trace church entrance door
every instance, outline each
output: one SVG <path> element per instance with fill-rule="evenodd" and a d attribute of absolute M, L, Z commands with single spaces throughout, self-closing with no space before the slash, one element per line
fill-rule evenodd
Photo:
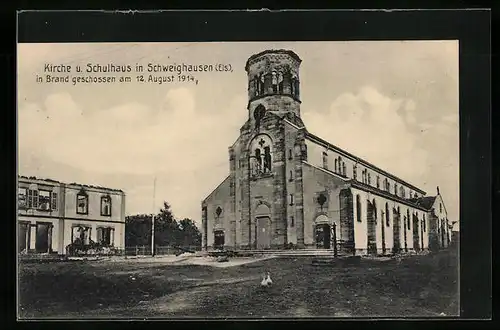
<path fill-rule="evenodd" d="M 331 245 L 331 229 L 329 224 L 319 224 L 317 225 L 316 226 L 316 244 L 317 248 L 322 249 L 330 249 Z"/>
<path fill-rule="evenodd" d="M 265 216 L 267 217 L 259 217 L 256 219 L 257 225 L 257 249 L 261 250 L 264 249 L 268 249 L 270 248 L 271 238 L 271 234 L 270 217 Z"/>

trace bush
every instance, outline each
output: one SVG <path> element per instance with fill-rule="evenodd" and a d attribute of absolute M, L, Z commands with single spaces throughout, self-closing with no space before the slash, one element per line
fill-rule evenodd
<path fill-rule="evenodd" d="M 121 252 L 116 248 L 107 244 L 94 242 L 90 239 L 89 244 L 85 244 L 81 239 L 77 238 L 73 243 L 69 244 L 66 248 L 67 255 L 72 256 L 98 255 L 117 255 Z"/>

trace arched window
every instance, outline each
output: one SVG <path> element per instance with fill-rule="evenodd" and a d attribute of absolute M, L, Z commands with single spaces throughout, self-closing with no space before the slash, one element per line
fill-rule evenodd
<path fill-rule="evenodd" d="M 265 76 L 262 72 L 260 75 L 259 84 L 259 95 L 264 95 L 265 93 Z"/>
<path fill-rule="evenodd" d="M 278 76 L 276 71 L 273 71 L 272 74 L 272 87 L 273 93 L 278 93 Z"/>
<path fill-rule="evenodd" d="M 395 182 L 394 187 L 394 194 L 397 195 L 398 195 L 397 189 L 397 185 Z"/>
<path fill-rule="evenodd" d="M 291 90 L 292 97 L 293 96 L 297 95 L 296 94 L 296 81 L 297 79 L 295 75 L 293 74 L 292 73 L 291 82 L 291 86 L 290 84 Z"/>
<path fill-rule="evenodd" d="M 253 176 L 270 173 L 272 172 L 272 164 L 273 160 L 272 149 L 272 143 L 270 138 L 266 135 L 258 135 L 252 142 L 251 146 L 252 152 L 250 156 L 251 172 Z"/>
<path fill-rule="evenodd" d="M 361 214 L 362 210 L 361 209 L 361 205 L 360 196 L 358 195 L 356 195 L 356 208 L 357 212 L 356 217 L 357 215 L 357 220 L 358 222 L 362 222 Z"/>
<path fill-rule="evenodd" d="M 299 98 L 299 81 L 297 76 L 295 75 L 297 74 L 292 74 L 291 83 L 291 93 L 293 97 Z"/>
<path fill-rule="evenodd" d="M 390 225 L 389 210 L 388 203 L 386 203 L 385 207 L 386 213 L 385 211 L 386 215 L 386 226 L 389 227 Z"/>
<path fill-rule="evenodd" d="M 260 80 L 259 76 L 255 76 L 252 80 L 251 82 L 252 84 L 252 88 L 254 92 L 254 96 L 259 96 L 260 94 Z"/>
<path fill-rule="evenodd" d="M 283 74 L 284 73 L 280 72 L 278 74 L 278 93 L 283 93 L 284 89 L 283 86 L 284 88 L 284 79 Z"/>

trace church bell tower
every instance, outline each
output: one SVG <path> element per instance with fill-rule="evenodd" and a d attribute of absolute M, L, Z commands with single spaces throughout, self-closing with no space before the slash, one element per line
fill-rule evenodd
<path fill-rule="evenodd" d="M 249 119 L 256 124 L 262 119 L 265 113 L 269 111 L 279 115 L 285 115 L 288 117 L 296 117 L 300 118 L 300 88 L 299 69 L 301 60 L 297 54 L 292 51 L 286 50 L 267 50 L 251 56 L 248 60 L 245 67 L 248 77 L 248 103 Z"/>

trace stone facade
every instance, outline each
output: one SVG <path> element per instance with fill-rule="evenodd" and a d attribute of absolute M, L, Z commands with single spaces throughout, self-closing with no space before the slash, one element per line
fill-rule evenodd
<path fill-rule="evenodd" d="M 368 254 L 377 255 L 424 250 L 429 248 L 435 238 L 437 246 L 446 247 L 447 219 L 441 196 L 427 197 L 424 191 L 308 132 L 300 116 L 300 88 L 299 71 L 301 60 L 295 53 L 285 50 L 268 50 L 250 57 L 245 68 L 248 75 L 248 118 L 241 128 L 239 137 L 229 149 L 229 175 L 202 203 L 203 249 L 250 249 L 254 250 L 295 248 L 302 249 L 329 249 L 340 254 Z M 437 215 L 436 205 L 441 205 Z"/>

